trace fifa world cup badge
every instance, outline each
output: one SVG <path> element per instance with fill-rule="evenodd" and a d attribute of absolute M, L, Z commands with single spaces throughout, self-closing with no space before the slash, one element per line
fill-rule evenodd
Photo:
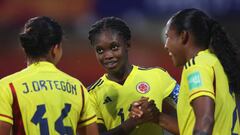
<path fill-rule="evenodd" d="M 149 84 L 145 82 L 141 82 L 137 84 L 136 88 L 139 93 L 144 94 L 148 92 L 149 92 L 150 88 Z"/>

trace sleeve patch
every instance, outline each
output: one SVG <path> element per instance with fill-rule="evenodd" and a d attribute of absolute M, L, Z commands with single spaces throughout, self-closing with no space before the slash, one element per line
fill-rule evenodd
<path fill-rule="evenodd" d="M 201 77 L 199 72 L 194 72 L 190 74 L 187 76 L 187 78 L 189 89 L 190 91 L 196 88 L 198 88 L 202 86 L 202 82 Z"/>

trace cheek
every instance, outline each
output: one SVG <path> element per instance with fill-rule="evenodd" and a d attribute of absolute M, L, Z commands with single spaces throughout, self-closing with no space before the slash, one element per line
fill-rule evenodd
<path fill-rule="evenodd" d="M 95 54 L 96 58 L 99 63 L 103 63 L 101 62 L 102 60 L 102 56 L 95 52 Z"/>
<path fill-rule="evenodd" d="M 115 57 L 120 58 L 124 56 L 125 54 L 125 52 L 120 50 L 118 52 L 117 50 L 114 54 Z"/>
<path fill-rule="evenodd" d="M 176 55 L 177 54 L 175 57 L 177 58 L 175 58 L 178 64 L 178 66 L 181 66 L 185 64 L 185 56 L 183 51 L 182 48 L 178 48 Z"/>
<path fill-rule="evenodd" d="M 173 40 L 173 41 L 169 43 L 169 45 L 173 53 L 175 53 L 177 56 L 179 52 L 180 54 L 180 46 L 176 40 Z"/>
<path fill-rule="evenodd" d="M 175 46 L 175 42 L 172 40 L 167 39 L 165 43 L 165 48 L 167 48 L 169 50 L 174 50 Z"/>

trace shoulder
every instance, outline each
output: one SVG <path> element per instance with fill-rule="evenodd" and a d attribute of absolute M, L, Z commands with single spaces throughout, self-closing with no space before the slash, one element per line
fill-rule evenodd
<path fill-rule="evenodd" d="M 192 58 L 189 61 L 188 60 L 184 66 L 184 68 L 185 70 L 193 67 L 204 67 L 202 68 L 206 67 L 204 68 L 209 67 L 213 67 L 211 66 L 215 65 L 216 62 L 218 62 L 218 60 L 216 56 L 214 54 L 210 53 L 205 53 L 207 54 L 198 55 Z"/>
<path fill-rule="evenodd" d="M 185 62 L 184 69 L 189 69 L 189 68 L 194 66 L 197 65 L 196 62 L 196 57 L 191 58 L 188 62 L 187 60 L 186 64 Z M 198 59 L 197 63 L 199 64 L 199 61 L 202 61 Z"/>
<path fill-rule="evenodd" d="M 184 68 L 182 74 L 182 80 L 195 82 L 196 80 L 194 79 L 203 79 L 205 80 L 209 78 L 213 78 L 215 73 L 214 74 L 216 65 L 220 65 L 218 59 L 216 57 L 209 55 L 200 55 L 202 56 L 198 56 L 194 57 L 185 63 Z"/>
<path fill-rule="evenodd" d="M 149 72 L 167 72 L 167 70 L 163 69 L 165 68 L 159 67 L 144 67 L 136 66 L 138 71 Z"/>
<path fill-rule="evenodd" d="M 151 78 L 154 77 L 161 77 L 159 78 L 167 77 L 167 79 L 170 75 L 164 68 L 160 67 L 146 67 L 148 68 L 144 67 L 138 67 L 137 69 L 137 73 L 142 75 L 143 76 L 151 76 Z"/>
<path fill-rule="evenodd" d="M 78 79 L 62 71 L 58 69 L 59 75 L 62 75 L 58 77 L 62 77 L 60 78 L 64 77 L 62 78 L 67 78 L 67 80 L 71 80 L 72 82 L 79 83 L 82 85 L 82 82 Z"/>
<path fill-rule="evenodd" d="M 101 78 L 99 79 L 93 83 L 89 86 L 87 88 L 89 92 L 93 90 L 95 90 L 99 88 L 104 82 L 105 81 Z"/>
<path fill-rule="evenodd" d="M 26 70 L 23 69 L 23 70 L 17 72 L 13 74 L 7 76 L 1 79 L 0 82 L 3 86 L 3 84 L 8 84 L 12 82 L 16 81 L 20 79 L 25 78 L 26 74 L 27 76 Z"/>
<path fill-rule="evenodd" d="M 136 74 L 137 78 L 141 78 L 145 80 L 147 80 L 153 82 L 159 83 L 160 82 L 168 84 L 173 82 L 177 82 L 176 81 L 165 69 L 160 67 L 156 67 L 144 68 L 141 67 L 137 69 L 139 71 Z"/>

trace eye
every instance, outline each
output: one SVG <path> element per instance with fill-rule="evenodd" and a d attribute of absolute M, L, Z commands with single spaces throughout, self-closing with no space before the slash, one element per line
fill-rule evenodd
<path fill-rule="evenodd" d="M 112 43 L 111 48 L 114 52 L 115 51 L 119 49 L 119 45 L 116 43 Z"/>
<path fill-rule="evenodd" d="M 168 34 L 165 34 L 164 38 L 165 37 L 166 40 L 168 38 Z"/>
<path fill-rule="evenodd" d="M 103 49 L 99 48 L 96 48 L 96 52 L 99 54 L 102 54 L 103 53 Z"/>

